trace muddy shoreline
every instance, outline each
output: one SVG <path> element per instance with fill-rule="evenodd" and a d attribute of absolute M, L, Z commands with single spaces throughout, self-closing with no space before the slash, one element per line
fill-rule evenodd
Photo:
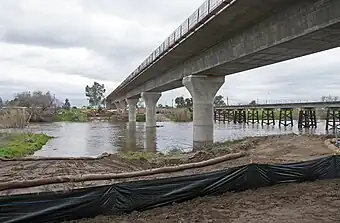
<path fill-rule="evenodd" d="M 219 196 L 208 196 L 196 198 L 182 203 L 178 203 L 141 212 L 134 212 L 129 214 L 117 216 L 98 216 L 92 219 L 84 219 L 69 221 L 68 223 L 134 223 L 176 223 L 180 222 L 185 223 L 197 222 L 208 223 L 321 223 L 325 222 L 330 223 L 335 223 L 339 222 L 340 216 L 339 207 L 340 209 L 340 190 L 338 189 L 340 184 L 340 179 L 318 181 L 277 185 L 235 193 L 230 192 Z"/>
<path fill-rule="evenodd" d="M 86 187 L 116 183 L 127 181 L 133 181 L 149 179 L 156 179 L 197 174 L 215 171 L 231 167 L 252 163 L 286 163 L 320 158 L 320 157 L 332 155 L 333 151 L 329 149 L 324 145 L 324 140 L 329 136 L 308 136 L 289 134 L 291 135 L 284 135 L 249 138 L 231 143 L 223 144 L 212 149 L 196 152 L 180 154 L 174 154 L 170 156 L 133 157 L 129 157 L 113 154 L 98 160 L 49 160 L 27 161 L 0 161 L 0 182 L 19 181 L 70 175 L 74 176 L 90 174 L 97 174 L 118 173 L 145 170 L 153 168 L 168 166 L 175 166 L 180 164 L 197 162 L 241 151 L 247 151 L 247 156 L 213 165 L 200 168 L 190 169 L 178 172 L 141 177 L 137 177 L 125 179 L 98 181 L 92 181 L 77 183 L 68 183 L 48 185 L 25 189 L 17 189 L 1 191 L 0 195 L 4 195 L 39 192 L 46 191 L 68 191 L 74 188 Z"/>

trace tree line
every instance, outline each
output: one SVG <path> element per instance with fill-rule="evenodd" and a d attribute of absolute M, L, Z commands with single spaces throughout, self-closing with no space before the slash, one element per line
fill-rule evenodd
<path fill-rule="evenodd" d="M 55 110 L 58 108 L 69 109 L 72 107 L 70 101 L 67 97 L 63 102 L 55 97 L 55 95 L 48 91 L 44 92 L 38 90 L 32 92 L 28 91 L 15 94 L 13 99 L 4 101 L 0 96 L 0 108 L 5 106 L 10 107 L 14 106 L 19 107 L 37 108 L 38 106 L 41 110 L 45 110 L 53 108 Z M 89 108 L 100 108 L 105 107 L 105 97 L 104 95 L 106 91 L 104 83 L 103 85 L 95 81 L 92 86 L 86 85 L 85 88 L 85 95 L 88 101 Z M 191 97 L 187 98 L 182 96 L 174 98 L 175 107 L 180 108 L 187 108 L 193 106 L 193 100 Z M 217 95 L 214 99 L 214 106 L 224 106 L 228 105 L 228 98 L 225 99 L 222 95 Z M 325 102 L 336 101 L 340 100 L 340 96 L 327 95 L 329 96 L 322 96 L 320 101 Z M 158 107 L 171 107 L 166 105 L 158 104 Z M 256 100 L 252 100 L 249 104 L 256 104 Z"/>
<path fill-rule="evenodd" d="M 4 101 L 0 96 L 0 107 L 24 107 L 31 108 L 38 107 L 42 109 L 52 108 L 58 108 L 71 109 L 71 102 L 67 97 L 63 102 L 59 99 L 53 94 L 49 91 L 45 92 L 38 90 L 35 91 L 27 91 L 16 93 L 12 99 Z M 94 82 L 92 86 L 86 85 L 85 90 L 85 95 L 88 101 L 90 107 L 99 107 L 104 106 L 105 102 L 104 94 L 106 90 L 104 84 L 99 84 L 98 82 Z"/>
<path fill-rule="evenodd" d="M 189 108 L 193 106 L 193 99 L 191 97 L 187 98 L 185 98 L 182 96 L 178 97 L 177 96 L 174 100 L 176 109 L 177 108 Z M 217 106 L 226 106 L 226 104 L 222 95 L 217 95 L 214 99 L 214 105 Z M 158 107 L 170 107 L 168 106 L 164 106 L 161 104 L 159 104 Z"/>

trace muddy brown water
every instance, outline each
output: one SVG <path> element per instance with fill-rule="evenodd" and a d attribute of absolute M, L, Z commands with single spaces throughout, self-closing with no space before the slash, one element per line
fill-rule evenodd
<path fill-rule="evenodd" d="M 39 151 L 34 154 L 36 156 L 57 157 L 92 156 L 98 156 L 104 152 L 111 153 L 122 151 L 165 151 L 174 149 L 191 150 L 192 146 L 192 123 L 180 123 L 164 122 L 156 123 L 161 127 L 154 129 L 146 129 L 144 123 L 137 123 L 135 127 L 123 122 L 88 122 L 86 123 L 60 123 L 38 124 L 32 124 L 24 131 L 42 132 L 55 137 L 51 140 Z M 214 142 L 231 140 L 243 138 L 247 136 L 260 136 L 276 134 L 295 133 L 300 133 L 297 127 L 297 122 L 293 128 L 289 127 L 280 129 L 278 125 L 274 126 L 248 125 L 228 123 L 216 123 L 214 130 Z M 303 133 L 325 133 L 324 122 L 320 122 L 316 130 L 304 130 Z"/>

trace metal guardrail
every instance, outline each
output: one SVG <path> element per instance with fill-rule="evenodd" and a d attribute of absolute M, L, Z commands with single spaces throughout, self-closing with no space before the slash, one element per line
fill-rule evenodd
<path fill-rule="evenodd" d="M 211 17 L 215 15 L 215 13 L 219 11 L 223 8 L 237 0 L 207 0 L 187 19 L 157 48 L 124 80 L 114 91 L 115 92 L 122 88 L 126 84 L 155 62 L 157 60 L 172 48 L 180 41 L 184 39 L 197 28 Z"/>

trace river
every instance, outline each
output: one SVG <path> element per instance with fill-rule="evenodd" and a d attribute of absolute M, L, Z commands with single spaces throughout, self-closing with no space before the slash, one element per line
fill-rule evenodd
<path fill-rule="evenodd" d="M 97 156 L 105 152 L 112 153 L 120 151 L 148 151 L 152 152 L 159 151 L 168 151 L 174 149 L 181 149 L 188 152 L 192 147 L 192 123 L 176 123 L 170 122 L 158 123 L 161 127 L 154 129 L 146 129 L 143 122 L 132 125 L 122 122 L 98 122 L 76 123 L 60 123 L 36 124 L 32 124 L 25 130 L 37 133 L 41 132 L 56 137 L 48 142 L 43 148 L 34 154 L 36 156 L 62 157 L 75 156 Z M 261 136 L 275 134 L 301 133 L 297 128 L 297 124 L 293 127 L 283 128 L 279 129 L 278 125 L 274 126 L 249 125 L 228 123 L 216 123 L 214 128 L 214 142 L 220 142 L 230 140 L 243 138 L 247 136 Z M 304 133 L 325 133 L 325 126 L 324 122 L 320 122 L 317 129 L 311 130 L 304 130 Z"/>

